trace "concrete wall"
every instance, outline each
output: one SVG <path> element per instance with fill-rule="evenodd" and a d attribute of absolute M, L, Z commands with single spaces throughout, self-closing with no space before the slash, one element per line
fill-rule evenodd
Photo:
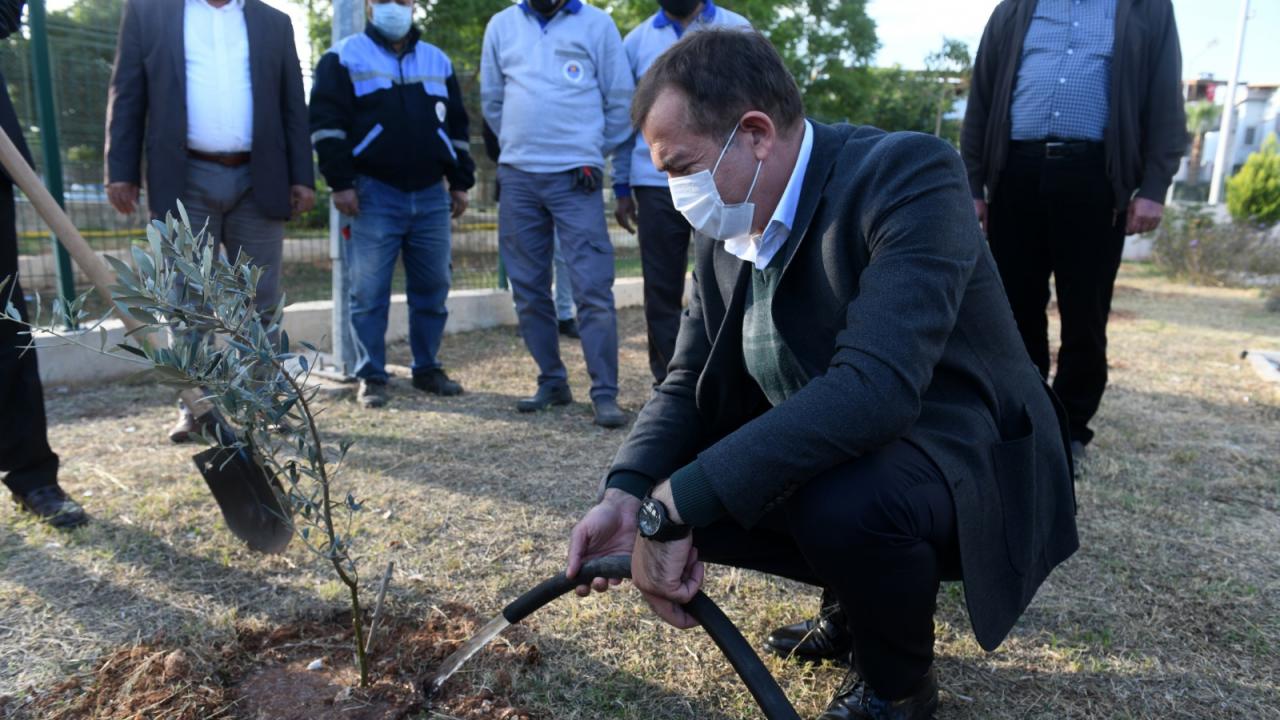
<path fill-rule="evenodd" d="M 38 334 L 36 340 L 42 381 L 48 386 L 89 384 L 125 378 L 146 367 L 118 357 L 97 353 L 101 340 L 96 332 L 78 334 L 78 341 L 93 349 L 85 348 L 45 333 Z M 516 320 L 510 292 L 497 290 L 464 290 L 451 293 L 448 300 L 450 315 L 445 330 L 447 334 L 515 324 Z M 322 349 L 329 349 L 331 328 L 331 301 L 315 301 L 288 305 L 282 325 L 292 341 L 305 340 Z M 408 311 L 405 295 L 397 295 L 392 298 L 387 337 L 389 343 L 407 338 Z M 615 304 L 620 308 L 639 306 L 643 303 L 643 284 L 641 278 L 622 278 L 614 283 Z M 110 348 L 123 341 L 124 331 L 120 321 L 113 321 L 104 326 L 108 334 L 106 347 Z"/>

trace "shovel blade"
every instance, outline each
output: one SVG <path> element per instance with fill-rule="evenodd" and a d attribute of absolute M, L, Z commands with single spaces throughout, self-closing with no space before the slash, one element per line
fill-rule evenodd
<path fill-rule="evenodd" d="M 272 485 L 280 486 L 270 479 L 244 448 L 212 447 L 194 456 L 193 460 L 209 487 L 231 532 L 246 543 L 254 551 L 271 554 L 282 552 L 288 545 L 293 533 L 289 515 L 280 503 L 279 498 Z"/>

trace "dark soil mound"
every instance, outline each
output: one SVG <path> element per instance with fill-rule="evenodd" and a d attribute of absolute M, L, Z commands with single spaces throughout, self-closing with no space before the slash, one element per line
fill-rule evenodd
<path fill-rule="evenodd" d="M 463 675 L 449 680 L 438 697 L 428 701 L 420 689 L 442 662 L 481 626 L 475 610 L 458 604 L 434 608 L 427 618 L 392 616 L 381 621 L 371 662 L 369 688 L 357 688 L 359 675 L 353 658 L 351 626 L 344 613 L 267 629 L 238 628 L 235 639 L 211 648 L 184 647 L 161 639 L 112 652 L 92 672 L 69 679 L 52 688 L 37 692 L 24 704 L 0 698 L 0 717 L 60 720 L 123 720 L 127 718 L 164 718 L 168 720 L 394 720 L 430 708 L 460 720 L 534 720 L 532 714 L 517 707 L 504 696 L 511 691 L 510 669 L 539 663 L 541 654 L 520 625 L 509 629 L 472 662 L 499 667 L 492 687 L 473 687 Z"/>

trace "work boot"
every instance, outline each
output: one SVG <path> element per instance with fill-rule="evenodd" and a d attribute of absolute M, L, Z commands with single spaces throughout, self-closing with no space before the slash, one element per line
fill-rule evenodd
<path fill-rule="evenodd" d="M 618 428 L 626 425 L 630 417 L 620 408 L 614 398 L 603 397 L 593 400 L 594 412 L 594 423 L 599 426 L 610 429 Z"/>
<path fill-rule="evenodd" d="M 358 402 L 366 409 L 379 408 L 385 406 L 388 400 L 387 384 L 385 380 L 361 378 L 357 395 Z"/>
<path fill-rule="evenodd" d="M 578 324 L 575 318 L 569 318 L 558 321 L 558 330 L 560 335 L 574 339 L 580 339 L 581 337 Z"/>
<path fill-rule="evenodd" d="M 799 661 L 816 663 L 826 660 L 842 665 L 852 665 L 853 636 L 847 629 L 845 613 L 834 593 L 826 589 L 822 596 L 822 602 L 818 615 L 813 618 L 775 629 L 765 640 L 765 646 L 768 651 L 785 659 L 794 658 Z"/>
<path fill-rule="evenodd" d="M 442 368 L 431 368 L 414 373 L 412 383 L 416 389 L 439 396 L 457 396 L 463 392 L 462 386 L 457 382 L 450 379 Z"/>
<path fill-rule="evenodd" d="M 214 423 L 210 418 L 203 421 L 198 420 L 183 403 L 179 400 L 179 417 L 168 433 L 169 440 L 177 445 L 200 440 L 205 432 L 212 436 L 214 435 Z M 212 412 L 206 415 L 212 416 Z"/>
<path fill-rule="evenodd" d="M 569 386 L 565 384 L 549 384 L 539 386 L 534 396 L 517 400 L 517 411 L 524 413 L 528 413 L 540 411 L 552 406 L 561 406 L 571 404 L 573 400 Z"/>
<path fill-rule="evenodd" d="M 88 523 L 89 519 L 83 508 L 66 494 L 56 483 L 40 487 L 23 494 L 13 493 L 14 502 L 24 511 L 28 512 L 55 528 L 62 530 L 69 530 L 80 527 Z"/>
<path fill-rule="evenodd" d="M 908 697 L 891 701 L 881 698 L 862 679 L 855 669 L 850 670 L 827 708 L 816 720 L 930 720 L 939 706 L 939 689 L 935 670 L 931 667 Z"/>

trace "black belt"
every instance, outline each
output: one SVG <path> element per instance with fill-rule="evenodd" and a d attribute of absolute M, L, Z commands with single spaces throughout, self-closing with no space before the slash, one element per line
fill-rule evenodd
<path fill-rule="evenodd" d="M 1011 147 L 1012 151 L 1021 155 L 1051 159 L 1090 155 L 1094 154 L 1101 155 L 1103 150 L 1103 143 L 1091 141 L 1068 141 L 1046 140 L 1044 141 L 1011 141 Z"/>
<path fill-rule="evenodd" d="M 209 153 L 188 148 L 187 153 L 190 157 L 204 161 L 218 164 L 226 167 L 233 168 L 240 167 L 249 163 L 251 158 L 250 152 L 216 153 Z"/>

